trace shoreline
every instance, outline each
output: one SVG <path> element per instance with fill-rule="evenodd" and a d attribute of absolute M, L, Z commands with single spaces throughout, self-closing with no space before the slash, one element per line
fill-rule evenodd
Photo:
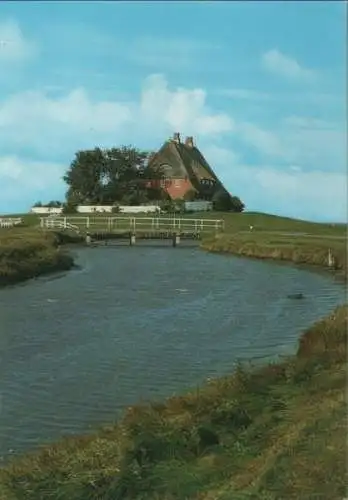
<path fill-rule="evenodd" d="M 335 269 L 317 263 L 305 262 L 276 258 L 272 256 L 259 256 L 256 254 L 246 254 L 224 250 L 208 248 L 204 242 L 200 245 L 200 249 L 207 252 L 221 255 L 230 256 L 237 258 L 261 261 L 260 260 L 285 266 L 292 266 L 295 268 L 322 274 L 341 284 L 346 284 L 348 281 L 348 275 L 345 269 Z"/>
<path fill-rule="evenodd" d="M 298 221 L 294 219 L 284 219 L 262 214 L 257 215 L 249 214 L 236 215 L 232 214 L 225 214 L 226 232 L 222 233 L 215 237 L 207 235 L 199 244 L 200 249 L 214 253 L 228 254 L 261 260 L 271 260 L 277 263 L 291 263 L 314 271 L 318 270 L 333 273 L 336 279 L 347 281 L 346 266 L 348 245 L 343 233 L 335 231 L 332 227 L 322 227 L 312 223 Z M 84 237 L 69 231 L 61 230 L 45 230 L 33 225 L 31 220 L 30 226 L 0 232 L 0 286 L 10 285 L 53 272 L 72 269 L 74 262 L 68 263 L 68 258 L 61 257 L 62 254 L 69 255 L 66 249 L 69 245 L 73 246 L 78 245 L 84 246 Z M 245 230 L 249 223 L 263 229 L 263 231 L 251 231 Z M 334 268 L 330 269 L 328 265 L 328 255 L 330 251 L 334 259 Z M 93 235 L 97 244 L 103 238 L 98 232 Z M 296 230 L 304 233 L 298 233 L 296 237 L 290 232 Z M 274 230 L 277 225 L 279 220 L 278 232 Z M 20 259 L 22 266 L 17 265 Z M 116 239 L 120 235 L 114 235 Z"/>
<path fill-rule="evenodd" d="M 68 271 L 75 268 L 75 264 L 73 256 L 64 248 L 70 244 L 76 244 L 80 242 L 76 238 L 66 234 L 58 232 L 46 232 L 27 230 L 23 230 L 5 234 L 0 240 L 0 288 L 3 288 L 23 283 L 32 279 L 62 271 Z"/>
<path fill-rule="evenodd" d="M 227 237 L 208 239 L 202 242 L 200 246 L 204 250 L 209 252 L 242 257 L 254 258 L 260 260 L 270 260 L 275 262 L 299 265 L 309 266 L 314 269 L 326 270 L 332 272 L 336 275 L 346 276 L 346 267 L 347 255 L 341 248 L 332 250 L 332 256 L 334 260 L 334 264 L 329 267 L 327 255 L 330 245 L 320 246 L 315 242 L 307 243 L 307 249 L 303 244 L 302 249 L 296 240 L 291 247 L 283 247 L 283 242 L 269 244 L 263 241 L 261 236 L 260 240 L 251 233 L 245 238 L 239 238 L 234 235 L 230 235 Z M 312 248 L 309 251 L 309 244 Z M 346 250 L 348 249 L 346 241 Z M 284 241 L 287 241 L 285 237 Z"/>

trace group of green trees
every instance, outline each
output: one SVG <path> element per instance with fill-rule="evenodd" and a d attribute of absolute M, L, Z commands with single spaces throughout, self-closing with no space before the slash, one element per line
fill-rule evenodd
<path fill-rule="evenodd" d="M 188 193 L 184 200 L 177 202 L 172 202 L 164 189 L 160 187 L 160 183 L 155 187 L 146 181 L 159 180 L 163 177 L 161 170 L 151 168 L 148 161 L 153 153 L 148 151 L 143 151 L 131 146 L 122 146 L 118 148 L 102 149 L 97 147 L 92 150 L 78 151 L 63 178 L 68 187 L 63 211 L 70 212 L 74 211 L 79 204 L 90 205 L 137 205 L 158 201 L 162 207 L 168 210 L 182 209 L 184 201 L 190 201 L 196 198 L 196 192 Z M 212 199 L 215 210 L 242 212 L 245 206 L 238 197 L 232 197 L 222 188 L 217 190 Z M 45 206 L 58 207 L 62 205 L 59 201 L 52 201 Z M 34 206 L 41 206 L 40 201 Z"/>
<path fill-rule="evenodd" d="M 164 199 L 166 193 L 161 189 L 148 186 L 146 180 L 160 179 L 161 173 L 149 167 L 148 160 L 151 153 L 139 150 L 130 146 L 123 146 L 119 148 L 86 150 L 77 152 L 68 170 L 62 179 L 68 184 L 67 199 L 67 206 L 73 207 L 79 204 L 102 204 L 107 205 L 116 203 L 130 205 L 136 205 L 153 201 Z"/>
<path fill-rule="evenodd" d="M 32 206 L 37 207 L 44 207 L 55 208 L 59 208 L 63 206 L 63 203 L 60 201 L 56 200 L 52 200 L 47 203 L 44 204 L 40 201 L 37 202 Z"/>

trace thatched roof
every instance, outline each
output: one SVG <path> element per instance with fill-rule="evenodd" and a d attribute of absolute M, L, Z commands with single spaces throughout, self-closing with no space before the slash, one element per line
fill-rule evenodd
<path fill-rule="evenodd" d="M 195 188 L 199 189 L 203 179 L 214 181 L 220 186 L 219 180 L 199 149 L 193 143 L 192 138 L 187 138 L 186 143 L 180 142 L 176 133 L 176 140 L 171 139 L 165 142 L 158 152 L 151 158 L 150 163 L 153 167 L 162 169 L 166 178 L 173 179 L 183 178 L 187 177 Z"/>

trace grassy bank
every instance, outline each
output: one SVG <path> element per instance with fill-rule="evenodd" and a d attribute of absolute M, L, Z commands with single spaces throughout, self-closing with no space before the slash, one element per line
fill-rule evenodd
<path fill-rule="evenodd" d="M 128 410 L 120 423 L 103 429 L 91 436 L 71 438 L 20 459 L 0 471 L 0 500 L 88 500 L 146 499 L 151 500 L 196 499 L 204 500 L 265 499 L 312 499 L 341 500 L 346 494 L 346 451 L 345 447 L 346 415 L 345 395 L 346 375 L 347 307 L 340 307 L 329 317 L 319 322 L 303 334 L 300 340 L 297 355 L 281 363 L 255 369 L 239 367 L 233 375 L 211 381 L 200 389 L 181 397 L 171 398 L 163 403 L 134 407 Z"/>
<path fill-rule="evenodd" d="M 297 264 L 302 264 L 318 266 L 325 268 L 329 268 L 329 252 L 333 259 L 333 269 L 344 274 L 346 267 L 346 243 L 344 239 L 338 239 L 329 235 L 315 237 L 311 236 L 297 236 L 292 238 L 287 235 L 248 231 L 244 233 L 227 233 L 214 238 L 203 240 L 202 244 L 202 248 L 211 252 L 226 253 L 247 257 L 254 257 L 260 259 L 266 259 L 290 262 Z"/>
<path fill-rule="evenodd" d="M 23 228 L 18 228 L 14 229 L 4 229 L 0 231 L 0 286 L 17 283 L 46 273 L 71 269 L 73 265 L 73 261 L 72 257 L 62 250 L 60 245 L 65 242 L 69 242 L 69 237 L 60 235 L 59 233 L 45 232 L 37 229 Z"/>

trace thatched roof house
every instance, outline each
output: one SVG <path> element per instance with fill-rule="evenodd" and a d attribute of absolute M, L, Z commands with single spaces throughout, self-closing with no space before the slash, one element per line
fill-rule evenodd
<path fill-rule="evenodd" d="M 204 200 L 211 200 L 217 190 L 226 190 L 200 151 L 195 145 L 192 137 L 187 137 L 184 143 L 181 142 L 179 133 L 175 133 L 172 139 L 165 142 L 158 152 L 153 155 L 149 162 L 150 166 L 161 171 L 162 173 L 161 187 L 165 189 L 169 195 L 171 199 L 188 199 L 193 197 Z"/>

